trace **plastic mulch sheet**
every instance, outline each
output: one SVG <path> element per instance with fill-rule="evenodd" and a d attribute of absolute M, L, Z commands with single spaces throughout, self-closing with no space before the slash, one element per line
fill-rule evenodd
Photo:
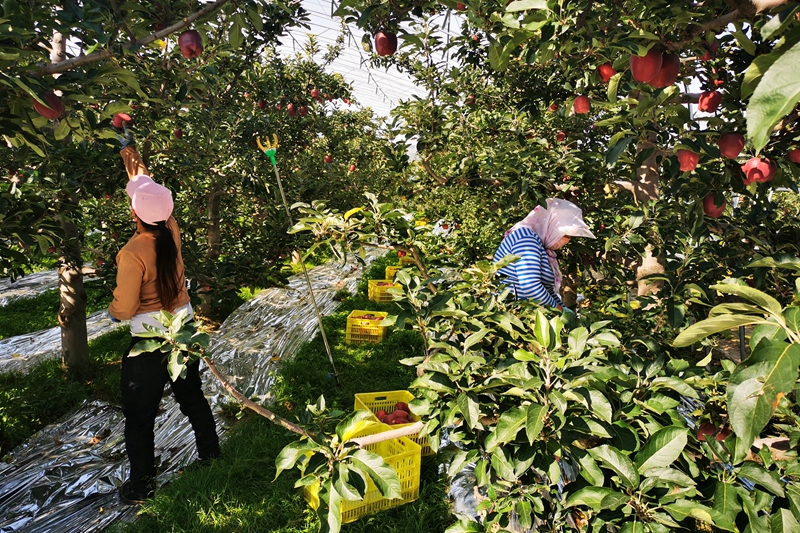
<path fill-rule="evenodd" d="M 75 412 L 43 430 L 11 453 L 0 464 L 0 532 L 33 532 L 64 533 L 101 531 L 116 521 L 134 519 L 137 508 L 120 502 L 117 489 L 127 477 L 128 465 L 124 450 L 123 417 L 119 407 L 98 402 L 87 402 Z M 257 396 L 269 400 L 270 374 L 281 359 L 292 355 L 298 346 L 316 334 L 318 326 L 310 296 L 303 275 L 291 277 L 289 286 L 264 290 L 229 316 L 214 336 L 209 351 L 217 366 L 227 375 L 240 391 L 253 390 Z M 160 468 L 159 482 L 163 483 L 175 474 L 179 468 L 192 461 L 196 453 L 193 432 L 167 389 L 156 422 L 156 453 Z M 354 293 L 362 272 L 356 265 L 336 263 L 319 266 L 309 271 L 317 302 L 323 315 L 332 313 L 338 304 L 332 297 L 341 288 Z M 204 386 L 215 413 L 226 396 L 221 386 L 201 363 Z M 219 435 L 224 439 L 225 427 L 220 426 L 217 415 Z"/>

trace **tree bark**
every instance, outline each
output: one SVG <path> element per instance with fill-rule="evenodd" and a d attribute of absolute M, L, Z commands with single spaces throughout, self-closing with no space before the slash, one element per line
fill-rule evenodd
<path fill-rule="evenodd" d="M 219 258 L 221 253 L 220 200 L 223 192 L 220 187 L 218 181 L 214 180 L 212 186 L 207 202 L 208 215 L 207 232 L 207 249 L 205 255 L 207 265 L 213 265 Z M 201 303 L 199 311 L 204 315 L 208 316 L 212 308 L 212 298 L 210 292 L 205 292 L 201 294 Z"/>
<path fill-rule="evenodd" d="M 58 320 L 61 331 L 61 352 L 62 364 L 72 379 L 82 379 L 88 370 L 89 364 L 88 338 L 86 320 L 86 304 L 87 300 L 83 280 L 80 237 L 78 225 L 68 216 L 62 215 L 60 219 L 62 229 L 64 233 L 63 253 L 58 271 L 59 281 L 60 305 L 58 315 Z M 75 206 L 75 200 L 74 196 L 68 200 Z"/>

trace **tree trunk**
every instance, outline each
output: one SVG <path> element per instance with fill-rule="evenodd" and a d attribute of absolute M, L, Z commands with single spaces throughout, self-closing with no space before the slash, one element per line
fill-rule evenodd
<path fill-rule="evenodd" d="M 63 253 L 58 271 L 59 277 L 60 306 L 58 314 L 58 319 L 61 330 L 61 347 L 62 363 L 70 376 L 75 379 L 82 379 L 88 370 L 89 364 L 88 339 L 86 320 L 86 305 L 87 299 L 83 281 L 81 251 L 78 227 L 71 218 L 61 215 L 61 226 L 64 232 Z M 74 197 L 69 200 L 75 201 Z"/>
<path fill-rule="evenodd" d="M 208 213 L 207 236 L 207 243 L 208 247 L 205 255 L 206 263 L 210 267 L 219 259 L 221 251 L 220 206 L 220 200 L 223 192 L 217 182 L 218 181 L 214 181 L 207 202 Z M 200 294 L 201 300 L 201 304 L 199 309 L 200 313 L 207 316 L 210 314 L 212 306 L 212 298 L 210 292 L 205 292 Z"/>
<path fill-rule="evenodd" d="M 637 205 L 656 200 L 660 197 L 659 177 L 660 177 L 657 159 L 659 152 L 658 148 L 650 141 L 641 141 L 637 147 L 637 153 L 652 148 L 652 153 L 643 161 L 636 174 L 638 179 L 636 182 L 618 181 L 614 183 L 631 192 Z M 657 292 L 663 284 L 662 282 L 649 282 L 642 279 L 646 276 L 654 274 L 662 274 L 666 271 L 663 259 L 652 255 L 653 246 L 648 244 L 645 250 L 645 255 L 635 268 L 635 275 L 637 283 L 637 292 L 639 296 Z"/>

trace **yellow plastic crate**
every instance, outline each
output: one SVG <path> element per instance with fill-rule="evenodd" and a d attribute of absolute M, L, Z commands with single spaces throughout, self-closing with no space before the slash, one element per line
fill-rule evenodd
<path fill-rule="evenodd" d="M 394 296 L 388 292 L 388 289 L 393 287 L 400 288 L 400 284 L 393 283 L 393 279 L 386 279 L 384 280 L 368 280 L 368 294 L 369 300 L 376 302 L 391 302 L 394 300 Z"/>
<path fill-rule="evenodd" d="M 415 221 L 415 226 L 424 226 L 429 224 L 429 220 L 426 218 L 420 218 Z"/>
<path fill-rule="evenodd" d="M 387 326 L 380 326 L 379 323 L 389 314 L 385 312 L 359 310 L 354 310 L 348 315 L 346 329 L 346 344 L 380 343 L 385 337 L 387 332 Z"/>
<path fill-rule="evenodd" d="M 402 257 L 399 257 L 399 262 L 401 266 L 410 265 L 416 265 L 415 261 L 413 257 L 414 256 L 406 255 Z"/>
<path fill-rule="evenodd" d="M 368 393 L 361 393 L 355 394 L 354 410 L 369 410 L 374 414 L 379 410 L 383 410 L 387 412 L 392 412 L 396 403 L 400 401 L 409 403 L 415 398 L 412 394 L 404 389 L 399 391 L 395 391 Z M 407 437 L 418 444 L 421 448 L 421 453 L 423 456 L 434 455 L 427 436 L 420 437 L 418 433 Z M 399 428 L 408 426 L 410 424 L 399 424 L 390 426 L 392 428 Z M 416 415 L 410 414 L 413 420 L 417 420 Z M 375 419 L 378 420 L 376 415 Z"/>
<path fill-rule="evenodd" d="M 341 504 L 342 518 L 342 523 L 350 523 L 365 515 L 402 505 L 413 501 L 419 498 L 420 480 L 421 450 L 416 443 L 405 437 L 398 438 L 369 445 L 364 448 L 379 455 L 397 472 L 401 487 L 401 499 L 385 499 L 369 477 L 367 479 L 367 488 L 363 500 L 342 500 Z M 313 484 L 303 489 L 303 496 L 313 509 L 317 509 L 319 505 L 319 484 Z M 375 424 L 357 433 L 355 436 L 359 437 L 387 431 L 398 426 L 389 426 L 385 424 Z"/>
<path fill-rule="evenodd" d="M 385 268 L 385 278 L 388 280 L 393 280 L 395 275 L 399 270 L 403 268 L 403 266 L 401 265 L 390 265 Z"/>

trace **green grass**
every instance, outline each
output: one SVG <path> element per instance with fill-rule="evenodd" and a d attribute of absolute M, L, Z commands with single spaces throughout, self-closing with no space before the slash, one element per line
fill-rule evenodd
<path fill-rule="evenodd" d="M 116 525 L 112 530 L 121 533 L 192 532 L 223 532 L 254 533 L 258 532 L 315 533 L 320 526 L 316 515 L 302 498 L 300 491 L 292 486 L 298 477 L 296 470 L 285 472 L 275 481 L 275 459 L 282 448 L 297 437 L 263 418 L 249 412 L 230 432 L 222 447 L 223 457 L 206 469 L 186 472 L 158 491 L 154 499 L 146 504 L 134 523 Z M 414 378 L 414 369 L 398 364 L 401 359 L 422 353 L 423 343 L 419 335 L 411 331 L 393 332 L 382 344 L 357 346 L 344 345 L 346 318 L 352 309 L 385 310 L 392 306 L 375 304 L 358 296 L 346 300 L 333 316 L 323 318 L 338 374 L 338 387 L 320 336 L 302 346 L 291 360 L 282 364 L 273 389 L 276 399 L 271 408 L 290 420 L 322 394 L 328 406 L 352 412 L 355 393 L 406 389 Z M 445 483 L 437 473 L 438 461 L 430 456 L 422 461 L 420 498 L 414 502 L 361 518 L 342 527 L 343 533 L 441 533 L 453 521 L 446 500 Z"/>
<path fill-rule="evenodd" d="M 0 374 L 0 458 L 40 429 L 54 422 L 87 399 L 97 399 L 116 403 L 120 402 L 119 386 L 121 357 L 129 343 L 130 335 L 128 328 L 122 328 L 99 337 L 89 344 L 90 365 L 86 380 L 76 381 L 69 379 L 61 366 L 60 360 L 50 360 L 37 364 L 25 374 L 15 372 Z"/>
<path fill-rule="evenodd" d="M 14 300 L 0 310 L 0 339 L 33 332 L 48 328 L 58 326 L 57 315 L 60 302 L 60 297 L 57 289 L 52 289 L 33 297 Z M 87 314 L 107 308 L 112 299 L 112 294 L 101 281 L 86 284 L 87 302 Z"/>

